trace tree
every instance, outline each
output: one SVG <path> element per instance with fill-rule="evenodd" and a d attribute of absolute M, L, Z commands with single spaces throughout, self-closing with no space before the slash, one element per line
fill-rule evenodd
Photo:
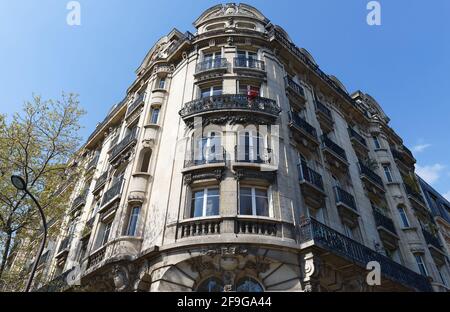
<path fill-rule="evenodd" d="M 11 175 L 18 174 L 24 178 L 30 191 L 34 194 L 43 208 L 48 220 L 61 218 L 67 207 L 69 191 L 64 191 L 70 183 L 69 178 L 72 167 L 69 160 L 73 158 L 79 148 L 81 140 L 78 134 L 80 128 L 79 121 L 84 112 L 80 107 L 77 94 L 63 94 L 59 100 L 44 100 L 39 96 L 33 96 L 32 102 L 25 102 L 22 113 L 17 113 L 12 116 L 11 121 L 7 122 L 6 116 L 0 116 L 0 248 L 1 252 L 0 275 L 0 282 L 4 273 L 7 260 L 10 254 L 14 242 L 20 239 L 21 243 L 31 244 L 41 226 L 39 216 L 33 202 L 22 192 L 15 189 L 12 185 L 10 179 Z M 26 249 L 31 246 L 20 246 Z"/>

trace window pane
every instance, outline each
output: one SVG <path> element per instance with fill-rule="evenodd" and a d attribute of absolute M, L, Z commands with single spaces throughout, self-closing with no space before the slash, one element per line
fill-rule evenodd
<path fill-rule="evenodd" d="M 243 187 L 241 187 L 240 190 L 240 194 L 243 195 L 247 195 L 251 196 L 251 188 Z"/>
<path fill-rule="evenodd" d="M 192 206 L 191 217 L 201 217 L 203 213 L 203 205 L 204 191 L 202 190 L 203 191 L 198 191 L 193 193 Z"/>
<path fill-rule="evenodd" d="M 255 199 L 256 205 L 256 212 L 258 216 L 264 216 L 268 217 L 269 216 L 268 201 L 267 197 L 256 197 L 256 201 Z"/>
<path fill-rule="evenodd" d="M 153 124 L 157 124 L 159 115 L 159 112 L 160 110 L 156 108 L 154 109 L 152 109 L 151 119 L 151 123 Z"/>
<path fill-rule="evenodd" d="M 261 285 L 256 281 L 252 278 L 247 277 L 240 280 L 239 281 L 237 284 L 236 289 L 237 292 L 262 292 L 264 291 Z"/>
<path fill-rule="evenodd" d="M 142 208 L 138 207 L 134 207 L 132 210 L 130 217 L 129 227 L 127 235 L 129 236 L 133 236 L 136 234 L 137 222 L 139 217 L 140 209 Z"/>
<path fill-rule="evenodd" d="M 209 88 L 205 89 L 202 89 L 201 92 L 201 98 L 209 97 L 211 92 Z"/>
<path fill-rule="evenodd" d="M 204 216 L 215 216 L 219 215 L 219 196 L 212 196 L 208 195 L 206 205 L 206 215 Z"/>
<path fill-rule="evenodd" d="M 241 192 L 240 199 L 240 214 L 243 215 L 252 215 L 252 197 L 247 195 L 243 195 Z"/>
<path fill-rule="evenodd" d="M 218 87 L 213 87 L 213 94 L 214 96 L 221 95 L 222 93 L 222 87 L 220 86 L 216 86 Z"/>
<path fill-rule="evenodd" d="M 259 189 L 255 189 L 255 195 L 261 197 L 266 197 L 267 199 L 267 191 L 265 190 Z"/>

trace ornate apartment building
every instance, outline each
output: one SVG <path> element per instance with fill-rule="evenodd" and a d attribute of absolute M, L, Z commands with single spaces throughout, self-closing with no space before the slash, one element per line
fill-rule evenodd
<path fill-rule="evenodd" d="M 40 290 L 132 291 L 446 291 L 450 282 L 448 255 L 449 247 L 441 244 L 445 229 L 432 214 L 414 172 L 415 159 L 400 137 L 389 125 L 389 119 L 374 98 L 361 91 L 350 93 L 336 77 L 324 73 L 307 50 L 297 47 L 282 28 L 272 23 L 256 8 L 243 4 L 228 4 L 210 7 L 194 23 L 196 34 L 182 33 L 175 29 L 158 41 L 142 62 L 124 100 L 113 107 L 85 143 L 78 165 L 84 169 L 83 178 L 78 181 L 70 208 L 61 226 L 62 233 L 45 261 L 45 275 Z M 377 261 L 381 267 L 381 285 L 369 285 L 366 281 L 368 262 Z"/>

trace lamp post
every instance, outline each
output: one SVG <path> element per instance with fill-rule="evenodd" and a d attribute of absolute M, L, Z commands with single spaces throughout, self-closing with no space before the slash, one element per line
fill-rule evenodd
<path fill-rule="evenodd" d="M 44 230 L 43 237 L 38 254 L 37 255 L 31 272 L 26 286 L 25 292 L 29 292 L 32 283 L 37 267 L 45 246 L 47 235 L 47 224 L 45 216 L 41 206 L 34 196 L 30 193 L 27 187 L 26 183 L 23 178 L 19 176 L 13 175 L 11 179 L 12 184 L 19 190 L 24 191 L 35 203 L 39 211 L 42 221 Z"/>

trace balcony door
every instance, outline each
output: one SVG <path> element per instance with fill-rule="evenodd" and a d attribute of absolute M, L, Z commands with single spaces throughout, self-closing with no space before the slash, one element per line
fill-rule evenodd
<path fill-rule="evenodd" d="M 267 137 L 261 136 L 258 132 L 253 130 L 245 131 L 239 134 L 237 150 L 237 155 L 238 161 L 252 162 L 257 162 L 268 161 L 268 155 L 266 155 L 267 149 Z"/>
<path fill-rule="evenodd" d="M 221 51 L 217 51 L 219 52 L 206 53 L 203 57 L 204 70 L 207 70 L 219 67 L 220 65 L 222 54 L 221 56 Z"/>
<path fill-rule="evenodd" d="M 256 67 L 256 63 L 258 59 L 257 53 L 248 51 L 241 50 L 237 50 L 237 58 L 238 66 L 241 67 L 255 68 Z"/>
<path fill-rule="evenodd" d="M 211 131 L 207 133 L 206 137 L 201 137 L 196 140 L 194 148 L 194 161 L 196 164 L 200 164 L 218 162 L 223 160 L 222 148 L 221 143 L 221 134 L 218 132 Z"/>

